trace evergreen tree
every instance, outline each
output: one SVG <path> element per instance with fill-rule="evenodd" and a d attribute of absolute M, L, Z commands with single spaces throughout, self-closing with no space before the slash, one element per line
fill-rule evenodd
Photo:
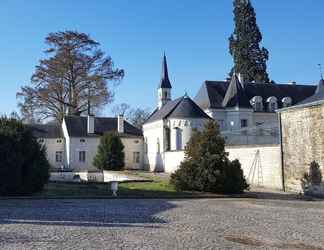
<path fill-rule="evenodd" d="M 192 190 L 219 193 L 241 193 L 249 187 L 244 177 L 240 164 L 237 160 L 233 161 L 229 160 L 225 151 L 225 143 L 220 134 L 218 125 L 212 121 L 206 124 L 202 132 L 194 131 L 191 138 L 188 143 L 185 150 L 185 159 L 181 164 L 179 168 L 175 173 L 171 175 L 171 182 L 178 190 Z"/>
<path fill-rule="evenodd" d="M 34 137 L 30 128 L 13 118 L 8 118 L 2 117 L 0 120 L 0 195 L 21 195 L 30 194 L 41 191 L 43 189 L 49 178 L 49 171 L 50 165 L 46 157 L 46 149 L 40 145 Z"/>
<path fill-rule="evenodd" d="M 97 155 L 95 157 L 93 163 L 98 169 L 105 170 L 121 170 L 124 166 L 124 157 L 125 159 L 124 150 L 124 145 L 123 145 L 119 136 L 112 133 L 106 133 L 101 137 L 99 146 L 98 147 Z"/>
<path fill-rule="evenodd" d="M 254 81 L 257 83 L 270 83 L 267 71 L 266 61 L 268 60 L 269 56 L 268 50 L 263 47 L 261 49 L 259 44 L 262 40 L 262 35 L 256 22 L 256 14 L 250 0 L 234 0 L 234 16 L 235 28 L 234 32 L 229 39 L 229 48 L 234 62 L 234 66 L 231 71 L 230 76 L 235 72 L 243 74 L 245 80 L 250 82 Z"/>

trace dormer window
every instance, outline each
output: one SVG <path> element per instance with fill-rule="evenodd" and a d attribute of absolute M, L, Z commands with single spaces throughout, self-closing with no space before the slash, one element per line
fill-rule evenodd
<path fill-rule="evenodd" d="M 275 112 L 275 110 L 276 110 L 278 106 L 277 105 L 277 98 L 273 96 L 271 97 L 270 97 L 267 99 L 268 109 L 269 112 Z"/>
<path fill-rule="evenodd" d="M 283 108 L 288 107 L 292 105 L 292 98 L 288 97 L 284 97 L 282 100 L 282 106 L 285 107 Z"/>
<path fill-rule="evenodd" d="M 256 96 L 252 98 L 250 102 L 254 110 L 254 111 L 259 112 L 263 111 L 263 100 L 261 96 Z"/>

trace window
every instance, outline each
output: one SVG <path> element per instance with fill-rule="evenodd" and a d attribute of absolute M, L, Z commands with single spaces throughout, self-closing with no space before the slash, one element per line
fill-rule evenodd
<path fill-rule="evenodd" d="M 171 140 L 171 133 L 170 128 L 166 127 L 165 130 L 165 136 L 166 140 L 165 145 L 165 149 L 166 151 L 170 151 L 171 149 L 171 142 L 170 144 Z"/>
<path fill-rule="evenodd" d="M 176 150 L 180 150 L 184 149 L 182 147 L 182 130 L 179 128 L 175 128 L 176 130 Z"/>
<path fill-rule="evenodd" d="M 241 122 L 241 128 L 244 128 L 248 126 L 248 122 L 247 119 L 242 119 Z"/>
<path fill-rule="evenodd" d="M 284 97 L 282 100 L 282 106 L 285 107 L 283 108 L 288 107 L 292 105 L 292 99 L 289 97 Z"/>
<path fill-rule="evenodd" d="M 39 139 L 38 142 L 40 143 L 44 143 L 44 139 Z"/>
<path fill-rule="evenodd" d="M 258 102 L 256 103 L 255 104 L 255 111 L 262 111 L 262 103 Z"/>
<path fill-rule="evenodd" d="M 80 139 L 81 144 L 82 143 L 85 143 L 85 139 Z"/>
<path fill-rule="evenodd" d="M 271 98 L 270 96 L 267 100 L 268 106 L 268 111 L 271 112 L 275 112 L 275 111 L 277 108 L 277 98 L 273 96 Z"/>
<path fill-rule="evenodd" d="M 255 96 L 251 99 L 250 104 L 253 106 L 254 110 L 254 111 L 259 112 L 263 111 L 263 100 L 261 96 Z"/>
<path fill-rule="evenodd" d="M 148 151 L 148 144 L 147 139 L 145 136 L 144 143 L 144 152 L 147 153 Z"/>
<path fill-rule="evenodd" d="M 58 162 L 63 162 L 63 152 L 61 151 L 56 151 L 55 156 L 55 161 Z"/>
<path fill-rule="evenodd" d="M 63 140 L 59 139 L 58 138 L 57 143 L 62 143 L 62 141 Z"/>
<path fill-rule="evenodd" d="M 81 162 L 85 162 L 86 160 L 86 152 L 84 151 L 79 151 L 79 161 Z"/>
<path fill-rule="evenodd" d="M 276 103 L 272 102 L 270 104 L 270 111 L 273 112 L 276 110 Z"/>
<path fill-rule="evenodd" d="M 157 152 L 159 155 L 160 151 L 160 142 L 158 137 L 157 139 Z"/>
<path fill-rule="evenodd" d="M 133 152 L 133 163 L 140 163 L 140 152 Z"/>
<path fill-rule="evenodd" d="M 167 92 L 165 90 L 164 95 L 164 99 L 167 99 Z"/>

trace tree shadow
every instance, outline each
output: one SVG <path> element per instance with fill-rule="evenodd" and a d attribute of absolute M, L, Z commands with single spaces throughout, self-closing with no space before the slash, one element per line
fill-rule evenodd
<path fill-rule="evenodd" d="M 80 199 L 72 200 L 0 200 L 0 225 L 7 224 L 21 224 L 44 225 L 65 226 L 88 227 L 143 227 L 156 228 L 161 224 L 168 223 L 161 214 L 168 210 L 177 207 L 166 200 L 150 200 L 122 199 L 92 200 Z"/>

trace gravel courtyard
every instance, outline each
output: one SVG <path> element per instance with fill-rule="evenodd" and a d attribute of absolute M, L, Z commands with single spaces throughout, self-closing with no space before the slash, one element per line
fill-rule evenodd
<path fill-rule="evenodd" d="M 200 200 L 29 200 L 0 200 L 0 249 L 256 249 L 324 249 L 324 202 L 320 201 L 307 202 L 307 201 L 236 199 L 202 199 Z"/>

